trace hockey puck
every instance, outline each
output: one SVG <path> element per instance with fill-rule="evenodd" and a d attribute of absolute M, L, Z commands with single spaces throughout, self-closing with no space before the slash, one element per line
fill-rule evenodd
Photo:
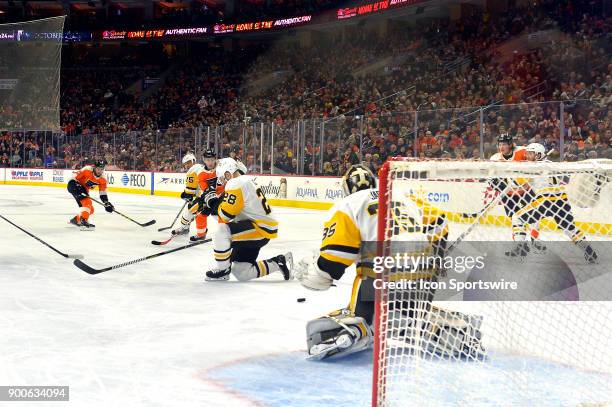
<path fill-rule="evenodd" d="M 307 300 L 304 298 L 297 298 L 297 302 L 304 302 Z"/>

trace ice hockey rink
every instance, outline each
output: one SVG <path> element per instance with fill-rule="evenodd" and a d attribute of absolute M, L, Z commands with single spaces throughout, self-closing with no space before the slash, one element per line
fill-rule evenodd
<path fill-rule="evenodd" d="M 70 259 L 65 259 L 5 222 L 0 220 L 0 385 L 69 385 L 71 406 L 366 406 L 371 404 L 372 352 L 366 352 L 335 362 L 310 362 L 305 360 L 305 322 L 348 304 L 354 270 L 327 292 L 309 292 L 296 281 L 284 282 L 279 274 L 249 282 L 204 282 L 204 272 L 214 265 L 210 243 L 93 276 L 76 268 Z M 167 237 L 169 232 L 157 232 L 158 227 L 168 226 L 183 203 L 177 198 L 112 193 L 109 197 L 117 209 L 141 221 L 156 219 L 157 224 L 144 229 L 98 206 L 91 220 L 96 226 L 96 231 L 81 231 L 67 223 L 77 209 L 73 198 L 62 188 L 0 186 L 0 213 L 64 252 L 82 254 L 86 263 L 98 269 L 185 244 L 188 238 L 182 237 L 160 248 L 149 243 Z M 264 259 L 290 250 L 296 261 L 318 247 L 325 212 L 299 209 L 273 208 L 280 222 L 279 236 L 260 252 Z M 507 357 L 504 368 L 531 362 L 534 367 L 526 382 L 556 377 L 548 392 L 556 395 L 538 406 L 576 406 L 582 398 L 573 389 L 602 376 L 587 372 L 578 372 L 544 361 Z M 475 400 L 473 405 L 501 406 L 520 405 L 528 396 L 497 393 L 499 379 L 491 368 L 485 376 L 468 366 L 449 367 L 442 363 L 432 365 L 438 382 L 484 383 L 482 401 Z M 429 405 L 454 406 L 453 395 L 440 390 Z M 210 234 L 215 234 L 215 221 L 209 223 Z"/>

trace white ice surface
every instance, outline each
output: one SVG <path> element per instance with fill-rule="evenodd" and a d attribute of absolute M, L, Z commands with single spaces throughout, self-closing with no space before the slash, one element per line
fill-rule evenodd
<path fill-rule="evenodd" d="M 74 267 L 71 260 L 65 259 L 0 219 L 0 385 L 70 385 L 70 403 L 19 403 L 19 406 L 256 406 L 369 406 L 371 387 L 371 351 L 339 362 L 304 362 L 306 321 L 347 305 L 354 273 L 352 271 L 327 292 L 310 292 L 295 282 L 284 282 L 279 274 L 243 284 L 236 281 L 209 283 L 203 281 L 204 272 L 214 265 L 211 243 L 93 276 Z M 149 241 L 169 236 L 156 230 L 170 223 L 183 202 L 175 198 L 114 194 L 110 196 L 117 209 L 142 221 L 157 219 L 157 224 L 144 229 L 98 207 L 91 220 L 97 227 L 94 232 L 83 232 L 66 223 L 75 214 L 76 204 L 63 188 L 0 186 L 0 213 L 65 252 L 84 254 L 86 264 L 102 268 L 187 243 L 184 237 L 162 248 L 151 245 Z M 291 250 L 297 260 L 318 247 L 324 212 L 293 209 L 273 208 L 280 222 L 279 237 L 262 250 L 261 259 Z M 508 358 L 502 367 L 509 370 L 526 363 L 532 365 L 530 380 L 538 391 L 552 376 L 555 387 L 545 390 L 553 397 L 537 405 L 575 405 L 580 396 L 572 392 L 573 385 L 582 386 L 594 378 L 583 372 L 576 375 L 561 367 L 535 360 Z M 440 370 L 436 375 L 441 391 L 429 405 L 456 405 L 442 383 L 455 382 L 460 375 L 470 381 L 470 367 L 458 365 L 453 370 L 436 363 Z M 490 384 L 487 401 L 472 405 L 514 405 L 510 395 L 496 390 L 498 377 L 479 377 Z M 215 221 L 210 221 L 210 233 L 214 235 Z M 306 302 L 296 303 L 298 297 L 306 297 Z"/>
<path fill-rule="evenodd" d="M 297 281 L 285 282 L 279 274 L 251 282 L 205 283 L 203 277 L 205 271 L 214 265 L 210 243 L 94 276 L 77 269 L 71 261 L 58 255 L 0 219 L 0 385 L 70 385 L 70 405 L 105 406 L 229 406 L 254 405 L 250 399 L 226 388 L 214 378 L 213 368 L 245 358 L 305 349 L 305 322 L 348 304 L 352 279 L 349 275 L 329 291 L 320 293 L 305 290 Z M 179 199 L 125 194 L 109 194 L 117 209 L 141 221 L 156 219 L 157 224 L 144 229 L 115 214 L 108 214 L 98 206 L 90 221 L 97 226 L 94 232 L 81 231 L 68 224 L 76 209 L 75 201 L 64 189 L 0 185 L 0 213 L 65 252 L 84 254 L 85 262 L 95 267 L 105 267 L 187 243 L 185 237 L 160 248 L 150 244 L 150 240 L 165 238 L 169 232 L 157 232 L 158 227 L 168 226 L 183 203 Z M 279 237 L 260 251 L 265 259 L 292 249 L 297 260 L 316 248 L 320 239 L 324 212 L 274 208 L 280 223 Z M 210 221 L 210 233 L 214 234 L 216 222 Z M 306 297 L 306 303 L 295 302 L 298 297 Z"/>

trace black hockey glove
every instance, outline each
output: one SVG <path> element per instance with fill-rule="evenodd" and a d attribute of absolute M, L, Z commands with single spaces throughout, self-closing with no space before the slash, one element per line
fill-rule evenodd
<path fill-rule="evenodd" d="M 106 194 L 104 193 L 105 194 L 100 194 L 100 198 L 104 205 L 106 211 L 110 213 L 112 213 L 114 209 L 114 206 L 110 203 Z"/>
<path fill-rule="evenodd" d="M 210 214 L 216 215 L 218 211 L 218 208 L 221 202 L 221 198 L 215 195 L 214 197 L 210 197 L 206 201 L 204 206 L 202 210 L 202 213 L 207 216 L 212 215 Z"/>
<path fill-rule="evenodd" d="M 190 202 L 194 197 L 194 195 L 192 194 L 188 194 L 187 192 L 183 191 L 180 196 L 181 198 L 182 199 L 186 201 L 186 202 Z"/>
<path fill-rule="evenodd" d="M 113 204 L 108 201 L 104 203 L 105 210 L 110 213 L 112 213 L 114 211 L 114 207 Z"/>

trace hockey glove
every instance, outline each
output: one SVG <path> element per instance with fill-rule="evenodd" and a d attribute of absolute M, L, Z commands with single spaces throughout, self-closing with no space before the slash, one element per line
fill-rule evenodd
<path fill-rule="evenodd" d="M 186 201 L 186 202 L 190 202 L 194 197 L 194 195 L 192 194 L 186 193 L 188 192 L 183 191 L 180 196 L 181 198 L 182 199 Z"/>
<path fill-rule="evenodd" d="M 327 272 L 320 270 L 317 264 L 316 256 L 312 255 L 304 258 L 295 266 L 295 276 L 305 288 L 317 291 L 323 291 L 329 289 L 334 281 Z"/>
<path fill-rule="evenodd" d="M 114 211 L 114 207 L 113 204 L 108 201 L 107 201 L 105 202 L 104 203 L 104 207 L 107 212 L 112 213 Z"/>
<path fill-rule="evenodd" d="M 202 195 L 203 205 L 202 213 L 207 216 L 217 213 L 218 207 L 221 201 L 220 197 L 217 196 L 215 190 L 211 190 L 203 196 Z"/>

